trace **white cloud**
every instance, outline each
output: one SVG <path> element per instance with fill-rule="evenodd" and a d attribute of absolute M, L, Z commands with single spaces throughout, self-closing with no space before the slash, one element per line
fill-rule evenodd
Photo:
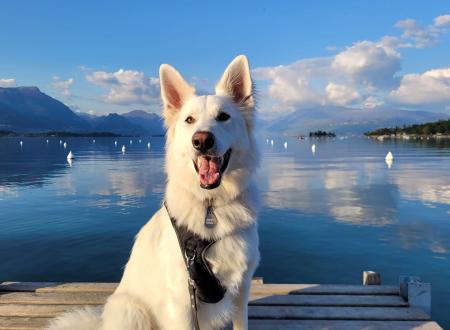
<path fill-rule="evenodd" d="M 427 26 L 422 26 L 414 19 L 410 18 L 398 21 L 395 26 L 403 31 L 400 41 L 398 38 L 398 48 L 424 48 L 435 44 L 439 42 L 440 35 L 441 35 L 447 31 L 446 27 L 450 27 L 450 15 L 442 15 L 434 18 L 433 23 Z"/>
<path fill-rule="evenodd" d="M 314 77 L 323 77 L 329 75 L 330 58 L 317 58 L 315 59 L 309 59 L 301 60 L 286 66 L 282 66 L 262 68 L 258 68 L 253 71 L 253 75 L 255 79 L 264 80 L 269 80 L 270 84 L 268 88 L 268 93 L 271 98 L 289 105 L 290 104 L 315 105 L 324 102 L 318 90 L 310 84 Z"/>
<path fill-rule="evenodd" d="M 305 107 L 309 106 L 330 104 L 346 106 L 353 103 L 361 98 L 361 96 L 379 89 L 384 90 L 389 90 L 398 85 L 396 74 L 400 69 L 400 55 L 394 50 L 382 44 L 369 41 L 361 41 L 345 49 L 332 57 L 305 59 L 283 66 L 258 68 L 253 71 L 253 75 L 256 80 L 269 80 L 268 95 L 277 103 L 281 103 L 272 108 L 291 108 L 295 106 Z"/>
<path fill-rule="evenodd" d="M 78 68 L 78 69 L 84 72 L 88 72 L 93 70 L 93 69 L 87 66 L 83 65 L 80 65 L 76 67 Z"/>
<path fill-rule="evenodd" d="M 392 86 L 396 83 L 394 75 L 400 68 L 400 54 L 393 49 L 381 43 L 377 43 L 370 41 L 362 41 L 354 44 L 335 56 L 331 65 L 338 75 L 344 75 L 346 78 L 354 83 L 361 84 L 369 88 L 380 88 L 385 89 Z"/>
<path fill-rule="evenodd" d="M 430 70 L 420 74 L 408 74 L 404 76 L 398 89 L 392 91 L 390 95 L 393 100 L 399 103 L 411 105 L 430 104 L 436 104 L 450 102 L 450 68 L 441 68 L 439 69 Z"/>
<path fill-rule="evenodd" d="M 109 92 L 104 96 L 105 102 L 123 105 L 134 104 L 146 104 L 159 98 L 159 78 L 147 77 L 142 72 L 131 70 L 125 70 L 121 69 L 115 72 L 96 71 L 86 76 L 86 79 L 90 82 L 96 85 L 108 88 Z"/>
<path fill-rule="evenodd" d="M 408 74 L 401 76 L 401 67 L 402 59 L 401 50 L 405 48 L 421 48 L 433 45 L 439 42 L 440 36 L 447 31 L 446 27 L 450 27 L 450 15 L 443 15 L 435 18 L 431 25 L 425 26 L 420 25 L 416 20 L 410 19 L 401 20 L 394 25 L 401 30 L 401 34 L 397 36 L 388 35 L 381 37 L 378 41 L 366 40 L 358 41 L 331 56 L 305 59 L 301 59 L 290 64 L 271 67 L 264 67 L 253 69 L 253 77 L 257 80 L 267 81 L 263 85 L 267 90 L 268 103 L 270 107 L 264 106 L 260 108 L 270 116 L 270 112 L 290 112 L 296 109 L 314 106 L 338 105 L 365 108 L 374 108 L 394 101 L 398 104 L 405 105 L 444 102 L 450 103 L 450 94 L 448 90 L 448 81 L 442 69 L 430 71 L 422 75 Z"/>
<path fill-rule="evenodd" d="M 16 82 L 15 79 L 9 78 L 0 78 L 0 87 L 11 87 L 15 86 Z"/>
<path fill-rule="evenodd" d="M 434 25 L 426 26 L 421 26 L 416 20 L 412 19 L 405 19 L 397 22 L 394 26 L 404 31 L 401 36 L 403 39 L 412 41 L 408 44 L 404 44 L 403 47 L 407 48 L 410 47 L 419 48 L 423 48 L 437 43 L 439 35 L 441 31 Z"/>
<path fill-rule="evenodd" d="M 371 109 L 375 108 L 384 104 L 384 101 L 381 99 L 375 96 L 368 96 L 364 101 L 363 103 L 363 107 L 367 109 Z"/>
<path fill-rule="evenodd" d="M 450 27 L 450 15 L 443 15 L 436 17 L 434 20 L 434 25 L 438 27 Z"/>
<path fill-rule="evenodd" d="M 58 76 L 54 76 L 51 85 L 58 93 L 65 97 L 69 98 L 72 96 L 71 93 L 70 89 L 74 82 L 74 78 L 70 78 L 66 80 L 61 80 Z"/>
<path fill-rule="evenodd" d="M 360 97 L 359 93 L 352 87 L 347 85 L 336 84 L 331 81 L 326 87 L 326 94 L 329 101 L 334 104 L 344 106 L 352 103 L 358 100 Z"/>

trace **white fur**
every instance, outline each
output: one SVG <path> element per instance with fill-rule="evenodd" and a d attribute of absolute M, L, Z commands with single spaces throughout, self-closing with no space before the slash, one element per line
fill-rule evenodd
<path fill-rule="evenodd" d="M 165 198 L 172 214 L 181 224 L 205 238 L 220 239 L 208 251 L 206 256 L 214 273 L 227 289 L 225 297 L 216 304 L 199 303 L 198 316 L 201 330 L 222 328 L 232 322 L 235 329 L 247 329 L 247 308 L 251 279 L 259 261 L 256 217 L 259 201 L 253 178 L 258 162 L 258 156 L 252 131 L 252 125 L 254 106 L 253 91 L 247 59 L 240 55 L 230 64 L 216 87 L 216 95 L 196 96 L 193 88 L 188 85 L 177 71 L 168 65 L 162 65 L 160 70 L 161 88 L 167 132 L 166 155 L 166 169 L 168 180 Z M 94 313 L 91 309 L 63 315 L 52 322 L 49 329 L 70 330 L 88 330 L 193 329 L 187 282 L 187 273 L 176 237 L 166 210 L 163 206 L 139 232 L 119 286 L 107 302 L 102 313 Z M 228 167 L 223 175 L 221 185 L 215 189 L 207 190 L 200 187 L 199 178 L 193 164 L 196 154 L 191 141 L 192 135 L 198 131 L 210 131 L 216 136 L 217 154 L 223 154 L 231 147 L 232 152 Z M 218 221 L 214 228 L 206 228 L 204 224 L 206 200 L 213 199 L 214 211 Z M 215 119 L 220 111 L 228 113 L 231 117 L 228 121 L 220 122 Z M 191 125 L 184 121 L 189 115 L 196 119 Z"/>

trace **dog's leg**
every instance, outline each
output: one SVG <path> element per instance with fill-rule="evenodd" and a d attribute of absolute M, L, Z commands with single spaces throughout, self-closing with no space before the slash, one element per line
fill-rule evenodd
<path fill-rule="evenodd" d="M 251 281 L 251 277 L 244 280 L 240 288 L 238 295 L 234 299 L 235 306 L 236 308 L 233 317 L 233 330 L 248 330 L 248 302 L 250 293 Z"/>
<path fill-rule="evenodd" d="M 128 294 L 113 294 L 108 300 L 103 313 L 102 318 L 103 321 L 101 330 L 147 330 L 156 328 L 152 324 L 152 318 L 149 310 L 136 298 Z"/>

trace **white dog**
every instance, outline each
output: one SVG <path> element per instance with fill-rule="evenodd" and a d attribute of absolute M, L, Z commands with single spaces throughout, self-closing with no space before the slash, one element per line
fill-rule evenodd
<path fill-rule="evenodd" d="M 160 329 L 221 329 L 232 322 L 234 329 L 248 329 L 247 307 L 252 276 L 259 261 L 258 240 L 256 218 L 259 201 L 253 178 L 258 162 L 258 156 L 252 130 L 254 110 L 253 86 L 246 56 L 238 56 L 229 65 L 215 89 L 216 95 L 197 96 L 194 90 L 173 67 L 164 64 L 160 68 L 160 79 L 165 121 L 167 128 L 166 157 L 166 170 L 168 178 L 164 205 L 139 232 L 123 275 L 121 282 L 102 310 L 88 309 L 65 314 L 51 322 L 49 329 L 68 330 L 137 330 Z"/>

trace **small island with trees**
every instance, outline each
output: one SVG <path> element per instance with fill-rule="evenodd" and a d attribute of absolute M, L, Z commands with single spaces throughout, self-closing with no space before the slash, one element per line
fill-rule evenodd
<path fill-rule="evenodd" d="M 329 137 L 334 137 L 336 136 L 335 133 L 331 132 L 329 132 L 318 130 L 319 131 L 310 132 L 309 135 L 310 139 L 312 137 L 320 138 Z"/>
<path fill-rule="evenodd" d="M 364 133 L 366 136 L 379 139 L 390 138 L 403 138 L 403 139 L 427 137 L 440 138 L 450 138 L 450 120 L 440 120 L 436 122 L 431 122 L 422 124 L 418 124 L 407 126 L 391 128 L 383 128 L 368 132 Z"/>

